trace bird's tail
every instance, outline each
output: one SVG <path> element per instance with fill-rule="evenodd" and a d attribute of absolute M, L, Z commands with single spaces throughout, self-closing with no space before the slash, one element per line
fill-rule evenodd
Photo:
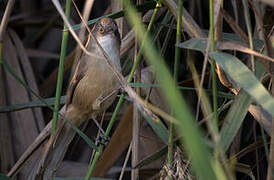
<path fill-rule="evenodd" d="M 63 159 L 66 152 L 70 143 L 73 139 L 75 132 L 69 125 L 63 122 L 62 122 L 57 129 L 56 134 L 50 138 L 43 148 L 43 151 L 41 157 L 39 161 L 37 161 L 37 164 L 32 171 L 28 179 L 31 180 L 52 180 L 55 173 L 59 165 Z"/>

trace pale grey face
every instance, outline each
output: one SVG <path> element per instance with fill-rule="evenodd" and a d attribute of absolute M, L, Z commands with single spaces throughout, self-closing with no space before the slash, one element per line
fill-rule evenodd
<path fill-rule="evenodd" d="M 114 38 L 119 42 L 120 45 L 121 41 L 120 36 L 118 29 L 118 27 L 115 21 L 116 20 L 114 20 L 110 18 L 103 18 L 95 24 L 93 28 L 93 32 L 95 33 L 96 37 L 104 36 L 109 35 Z"/>
<path fill-rule="evenodd" d="M 118 70 L 121 71 L 120 60 L 120 45 L 121 43 L 120 36 L 116 22 L 112 19 L 108 18 L 103 18 L 95 24 L 92 31 L 93 31 L 94 34 L 99 43 L 110 58 L 111 59 Z M 100 49 L 98 47 L 97 49 L 97 53 L 103 55 Z"/>

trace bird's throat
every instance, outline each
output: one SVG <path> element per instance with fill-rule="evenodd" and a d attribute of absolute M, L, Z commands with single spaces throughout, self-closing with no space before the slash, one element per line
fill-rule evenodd
<path fill-rule="evenodd" d="M 100 44 L 106 53 L 110 58 L 110 59 L 118 70 L 121 71 L 120 58 L 120 45 L 117 39 L 110 34 L 107 35 L 103 36 L 102 36 L 97 39 Z M 99 49 L 99 54 L 103 55 L 103 54 L 99 48 L 96 49 Z"/>

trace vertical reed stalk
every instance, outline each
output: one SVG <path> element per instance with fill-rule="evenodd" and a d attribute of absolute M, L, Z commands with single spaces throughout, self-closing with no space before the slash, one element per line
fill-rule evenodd
<path fill-rule="evenodd" d="M 217 102 L 217 83 L 215 70 L 216 68 L 216 63 L 214 59 L 211 59 L 211 67 L 212 79 L 213 97 L 213 102 L 214 122 L 215 132 L 218 132 L 218 116 L 217 111 L 218 107 Z M 209 5 L 210 23 L 210 50 L 212 53 L 215 49 L 214 34 L 214 5 L 213 0 L 209 0 Z"/>
<path fill-rule="evenodd" d="M 253 51 L 254 47 L 252 33 L 251 21 L 250 20 L 249 8 L 247 0 L 242 0 L 242 1 L 244 8 L 244 13 L 246 24 L 248 34 L 250 49 L 252 49 Z M 251 55 L 251 68 L 253 72 L 255 69 L 254 57 L 255 56 Z"/>
<path fill-rule="evenodd" d="M 64 64 L 64 60 L 66 55 L 66 51 L 68 38 L 69 32 L 64 30 L 68 28 L 64 22 L 64 29 L 62 37 L 61 51 L 59 63 L 58 73 L 57 84 L 55 102 L 53 116 L 52 124 L 51 135 L 54 135 L 56 129 L 56 125 L 58 120 L 58 111 L 60 106 L 60 102 L 62 89 L 63 80 Z M 70 14 L 71 0 L 66 0 L 66 6 L 65 13 L 68 20 L 70 16 Z"/>
<path fill-rule="evenodd" d="M 170 122 L 169 130 L 169 134 L 168 151 L 168 165 L 170 169 L 172 167 L 173 157 L 173 149 L 174 127 L 174 123 Z M 183 0 L 179 0 L 178 5 L 178 13 L 177 22 L 176 39 L 176 43 L 177 45 L 180 41 L 181 39 L 181 28 L 182 14 Z M 176 84 L 177 87 L 178 75 L 178 71 L 180 55 L 180 48 L 177 46 L 176 45 L 175 52 L 174 70 L 174 75 L 173 77 Z"/>

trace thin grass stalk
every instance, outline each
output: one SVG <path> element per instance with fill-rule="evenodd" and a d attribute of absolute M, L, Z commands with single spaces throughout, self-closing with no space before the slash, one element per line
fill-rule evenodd
<path fill-rule="evenodd" d="M 143 53 L 144 47 L 144 42 L 142 42 L 140 48 L 139 52 L 138 53 L 136 58 L 136 62 L 133 64 L 130 74 L 129 74 L 127 82 L 130 83 L 132 81 L 134 74 L 135 71 L 141 59 Z M 147 37 L 150 31 L 157 14 L 158 10 L 161 6 L 161 4 L 159 3 L 157 3 L 152 16 L 146 32 L 145 37 Z"/>
<path fill-rule="evenodd" d="M 131 162 L 131 166 L 133 167 L 137 165 L 138 164 L 139 150 L 139 143 L 140 125 L 140 113 L 137 106 L 139 105 L 137 103 L 133 103 L 133 116 L 132 133 L 132 143 L 133 149 L 132 147 Z M 140 65 L 138 65 L 135 72 L 134 77 L 134 83 L 136 83 L 140 82 L 141 74 Z M 139 179 L 139 169 L 137 168 L 131 170 L 131 179 Z M 135 39 L 134 52 L 134 60 L 135 62 L 137 57 L 138 51 L 138 43 L 137 39 Z M 140 95 L 140 87 L 136 87 L 135 90 L 137 95 Z M 137 3 L 139 3 L 138 0 Z M 138 14 L 139 16 L 141 15 L 139 14 Z"/>
<path fill-rule="evenodd" d="M 125 170 L 127 163 L 129 159 L 132 148 L 132 143 L 130 143 L 130 145 L 128 149 L 128 151 L 126 155 L 126 157 L 123 164 L 121 172 L 119 178 L 119 180 L 122 180 Z"/>
<path fill-rule="evenodd" d="M 177 23 L 176 40 L 176 44 L 180 43 L 181 39 L 181 28 L 182 18 L 182 14 L 183 0 L 179 0 L 178 5 L 178 18 Z M 180 51 L 181 49 L 177 46 L 176 45 L 175 51 L 175 55 L 174 72 L 174 79 L 176 83 L 178 80 L 178 74 L 179 60 L 181 55 Z"/>
<path fill-rule="evenodd" d="M 220 161 L 223 166 L 223 172 L 227 174 L 226 175 L 227 177 L 231 177 L 227 179 L 233 179 L 233 177 L 229 169 L 228 168 L 225 155 L 223 150 L 220 145 L 218 130 L 218 121 L 216 121 L 216 125 L 215 129 L 211 129 L 213 130 L 217 130 L 216 132 L 212 132 L 214 133 L 214 141 L 216 145 L 215 148 L 215 157 Z M 215 28 L 213 29 L 214 33 L 215 34 L 210 34 L 214 36 L 213 41 L 218 41 L 222 39 L 222 33 L 223 21 L 223 17 L 219 15 L 219 16 L 214 15 L 216 16 L 215 23 Z M 223 4 L 224 4 L 223 0 L 220 0 L 220 8 L 223 8 Z M 217 72 L 219 68 L 220 67 L 217 67 Z M 218 113 L 216 116 L 218 117 Z M 219 65 L 214 64 L 217 66 Z M 214 72 L 213 72 L 214 74 L 216 73 Z M 214 8 L 213 11 L 214 13 Z M 214 126 L 212 127 L 214 128 Z M 213 21 L 214 23 L 214 20 Z M 218 95 L 218 92 L 217 93 Z"/>
<path fill-rule="evenodd" d="M 75 9 L 80 18 L 82 22 L 86 22 L 80 24 L 79 38 L 82 43 L 84 43 L 85 39 L 85 35 L 86 29 L 90 28 L 86 25 L 92 9 L 94 2 L 94 0 L 87 0 L 89 1 L 85 1 L 83 12 L 83 16 L 80 12 L 75 2 L 76 1 L 72 1 Z M 74 58 L 75 60 L 73 64 L 72 70 L 76 71 L 75 70 L 75 68 L 81 56 L 81 49 L 79 45 L 78 44 L 75 50 L 75 54 Z M 72 77 L 73 73 L 70 74 L 70 80 Z"/>
<path fill-rule="evenodd" d="M 212 79 L 213 97 L 213 104 L 214 120 L 215 132 L 218 132 L 218 116 L 217 111 L 218 107 L 217 100 L 217 82 L 215 70 L 216 68 L 216 64 L 215 60 L 211 58 L 211 67 Z M 209 0 L 209 5 L 210 23 L 210 50 L 212 53 L 215 49 L 214 34 L 214 5 L 213 0 Z"/>
<path fill-rule="evenodd" d="M 257 179 L 260 179 L 260 175 L 259 170 L 260 172 L 259 157 L 258 150 L 256 147 L 255 152 L 255 159 L 256 169 Z M 252 135 L 253 133 L 254 142 L 257 143 L 257 132 L 256 128 L 257 130 L 256 125 L 257 125 L 256 121 L 253 121 L 253 126 L 252 124 L 253 128 L 252 126 L 253 130 L 253 132 Z"/>
<path fill-rule="evenodd" d="M 132 143 L 131 162 L 131 166 L 134 167 L 138 164 L 139 158 L 139 147 L 140 139 L 139 141 L 140 130 L 140 126 L 141 114 L 138 109 L 138 105 L 137 103 L 133 103 L 133 110 L 132 129 Z M 134 74 L 134 83 L 142 82 L 141 81 L 141 67 L 138 62 L 138 64 Z M 139 168 L 135 168 L 131 170 L 131 179 L 139 179 Z M 134 62 L 137 61 L 138 50 L 139 48 L 138 41 L 136 37 L 135 39 L 134 52 Z M 137 95 L 140 95 L 140 87 L 136 87 L 135 90 Z M 143 4 L 143 0 L 137 0 L 135 5 L 139 5 Z M 139 18 L 143 17 L 141 13 L 138 13 Z M 135 37 L 137 36 L 135 31 Z"/>
<path fill-rule="evenodd" d="M 126 93 L 122 93 L 116 106 L 108 125 L 106 130 L 104 136 L 108 137 L 115 121 L 117 115 L 124 100 L 125 94 Z M 103 145 L 101 145 L 100 144 L 99 149 L 95 154 L 94 158 L 92 161 L 91 165 L 85 178 L 85 180 L 89 180 L 92 174 L 94 168 L 101 154 L 103 149 Z M 141 59 L 143 50 L 143 41 L 140 47 L 140 49 L 137 55 L 136 60 L 133 65 L 130 73 L 128 77 L 127 81 L 129 84 L 132 80 L 134 75 L 134 73 Z M 157 3 L 152 16 L 149 23 L 145 36 L 147 37 L 150 31 L 157 14 L 158 10 L 161 6 L 161 4 L 159 3 Z"/>
<path fill-rule="evenodd" d="M 195 87 L 196 87 L 198 93 L 198 91 L 200 91 L 201 101 L 202 110 L 203 110 L 205 116 L 208 117 L 212 112 L 212 111 L 209 100 L 206 95 L 204 90 L 201 86 L 200 88 L 199 77 L 197 71 L 194 65 L 193 59 L 189 54 L 189 52 L 188 51 L 187 60 L 188 66 L 192 74 L 193 79 Z M 214 142 L 215 143 L 216 143 L 218 139 L 218 135 L 215 131 L 212 121 L 206 121 L 207 126 L 209 133 L 211 136 Z"/>
<path fill-rule="evenodd" d="M 67 31 L 63 31 L 61 49 L 60 59 L 59 62 L 58 73 L 57 84 L 55 102 L 53 116 L 51 132 L 52 137 L 53 136 L 56 130 L 56 127 L 58 119 L 58 111 L 60 106 L 60 102 L 62 89 L 63 80 L 64 66 L 64 61 L 66 54 L 67 44 L 69 32 Z M 66 4 L 65 13 L 68 20 L 70 16 L 70 14 L 71 0 L 66 0 Z M 67 28 L 67 26 L 64 22 L 64 26 L 63 29 L 66 30 Z"/>
<path fill-rule="evenodd" d="M 242 1 L 244 8 L 244 13 L 246 24 L 248 34 L 250 49 L 254 50 L 253 38 L 252 33 L 251 21 L 250 20 L 249 8 L 247 0 L 242 0 Z M 253 72 L 255 69 L 255 62 L 254 57 L 255 56 L 251 55 L 251 68 Z"/>
<path fill-rule="evenodd" d="M 262 136 L 264 146 L 266 158 L 268 163 L 269 163 L 269 152 L 267 140 L 263 127 L 260 125 L 260 128 Z"/>
<path fill-rule="evenodd" d="M 222 177 L 223 176 L 227 176 L 228 178 L 226 179 L 233 179 L 233 175 L 230 172 L 227 166 L 225 155 L 220 147 L 219 140 L 219 136 L 218 132 L 216 132 L 214 128 L 214 124 L 210 120 L 206 120 L 206 124 L 210 134 L 215 144 L 216 157 L 218 157 L 215 160 L 216 165 L 219 166 L 216 164 L 222 164 L 222 168 L 220 169 L 218 169 L 218 178 Z M 188 58 L 187 59 L 188 65 L 192 73 L 193 81 L 194 79 L 194 84 L 197 88 L 196 89 L 201 92 L 200 93 L 202 106 L 202 109 L 207 118 L 211 116 L 209 115 L 213 112 L 212 111 L 209 100 L 206 95 L 204 89 L 200 86 L 198 74 L 193 62 L 194 61 Z M 214 112 L 213 115 L 214 117 Z"/>
<path fill-rule="evenodd" d="M 247 30 L 248 34 L 249 42 L 250 49 L 254 50 L 253 38 L 252 33 L 252 29 L 250 19 L 249 9 L 248 2 L 247 0 L 242 0 L 243 5 L 244 9 L 244 14 Z M 255 152 L 256 158 L 256 162 L 257 166 L 256 167 L 257 175 L 257 179 L 260 179 L 259 169 L 258 162 L 258 151 L 256 148 Z M 252 55 L 250 55 L 251 59 L 251 69 L 254 73 L 255 69 L 255 63 L 254 56 Z M 256 124 L 254 124 L 254 138 L 255 142 L 257 141 L 256 138 Z M 256 123 L 255 121 L 254 123 Z"/>
<path fill-rule="evenodd" d="M 173 150 L 174 142 L 173 144 L 174 134 L 174 123 L 170 122 L 169 130 L 169 134 L 168 147 L 168 165 L 170 169 L 172 167 L 173 157 Z"/>
<path fill-rule="evenodd" d="M 174 135 L 174 123 L 170 122 L 169 130 L 169 134 L 168 151 L 168 165 L 170 169 L 172 167 L 173 157 L 173 146 L 174 139 L 173 141 Z M 179 0 L 178 5 L 178 11 L 177 22 L 176 39 L 176 44 L 178 44 L 181 40 L 181 24 L 182 14 L 183 0 Z M 175 54 L 174 71 L 174 75 L 173 77 L 176 84 L 177 87 L 178 76 L 178 73 L 179 61 L 181 53 L 180 54 L 180 49 L 177 45 L 176 47 L 175 50 Z"/>

